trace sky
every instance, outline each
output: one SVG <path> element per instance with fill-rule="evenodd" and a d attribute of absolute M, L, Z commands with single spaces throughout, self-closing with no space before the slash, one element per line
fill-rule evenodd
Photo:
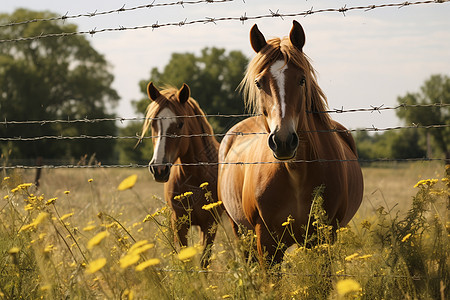
<path fill-rule="evenodd" d="M 96 50 L 105 56 L 115 77 L 113 85 L 122 99 L 115 111 L 119 117 L 130 118 L 136 116 L 130 101 L 143 98 L 138 85 L 139 81 L 150 77 L 150 70 L 155 67 L 162 69 L 168 62 L 172 53 L 189 52 L 199 54 L 204 47 L 216 47 L 241 51 L 251 59 L 254 54 L 249 41 L 249 29 L 256 23 L 266 38 L 288 36 L 293 20 L 299 21 L 305 30 L 306 40 L 304 51 L 310 58 L 318 74 L 318 81 L 327 96 L 330 109 L 350 109 L 397 105 L 397 97 L 418 92 L 422 83 L 433 74 L 450 75 L 450 3 L 434 3 L 401 7 L 380 8 L 368 11 L 349 11 L 345 13 L 334 12 L 318 13 L 306 16 L 265 18 L 256 20 L 201 23 L 191 25 L 108 32 L 85 36 Z M 196 20 L 212 18 L 268 15 L 271 11 L 283 14 L 330 8 L 352 7 L 386 3 L 400 3 L 404 0 L 365 0 L 357 1 L 325 0 L 321 1 L 307 0 L 236 0 L 222 3 L 202 3 L 148 8 L 91 17 L 82 17 L 65 21 L 77 24 L 80 32 L 95 29 L 128 27 Z M 179 0 L 110 0 L 88 1 L 84 0 L 70 1 L 44 0 L 35 1 L 23 0 L 1 0 L 0 13 L 11 13 L 18 8 L 37 10 L 46 10 L 62 15 L 72 15 L 105 11 L 148 4 L 172 3 Z M 385 128 L 403 125 L 392 110 L 381 112 L 365 112 L 333 114 L 332 117 L 350 129 L 363 128 Z"/>

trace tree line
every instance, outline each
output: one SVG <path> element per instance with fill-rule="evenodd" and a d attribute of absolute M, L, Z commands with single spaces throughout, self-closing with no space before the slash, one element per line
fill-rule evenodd
<path fill-rule="evenodd" d="M 50 38 L 0 44 L 0 119 L 18 121 L 33 120 L 113 118 L 117 116 L 114 109 L 119 100 L 119 94 L 111 87 L 114 77 L 109 64 L 103 55 L 97 52 L 84 36 L 75 35 L 62 38 Z M 146 94 L 146 84 L 152 80 L 159 88 L 169 85 L 180 87 L 184 82 L 190 86 L 192 95 L 207 114 L 240 114 L 245 113 L 242 97 L 236 89 L 244 74 L 249 59 L 240 51 L 228 51 L 214 47 L 202 49 L 199 54 L 189 53 L 174 53 L 163 69 L 154 68 L 150 70 L 149 76 L 138 83 L 143 97 L 132 102 L 137 117 L 143 117 L 149 101 Z M 0 149 L 3 162 L 12 159 L 31 159 L 74 161 L 90 157 L 102 162 L 137 163 L 148 163 L 152 154 L 151 142 L 147 140 L 136 147 L 136 140 L 96 139 L 73 140 L 1 141 Z M 450 161 L 450 128 L 433 128 L 429 129 L 404 129 L 373 134 L 357 130 L 355 137 L 361 159 L 443 157 Z M 29 125 L 0 124 L 0 137 L 70 136 L 89 135 L 135 136 L 141 133 L 142 122 L 128 122 L 125 128 L 113 122 L 83 123 L 53 123 Z M 433 75 L 423 83 L 419 91 L 398 97 L 398 103 L 415 104 L 450 103 L 450 77 L 443 75 Z M 435 106 L 403 109 L 397 110 L 397 115 L 405 124 L 436 125 L 450 125 L 450 108 Z M 77 25 L 59 21 L 31 23 L 19 26 L 4 27 L 0 32 L 0 39 L 9 39 L 38 35 L 43 32 L 77 32 Z M 0 14 L 0 24 L 35 19 L 57 17 L 52 13 L 19 9 L 11 14 Z M 210 122 L 216 133 L 223 133 L 240 120 L 239 118 L 221 118 L 209 117 Z"/>

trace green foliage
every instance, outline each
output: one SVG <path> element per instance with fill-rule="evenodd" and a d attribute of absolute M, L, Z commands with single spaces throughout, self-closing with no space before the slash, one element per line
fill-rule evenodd
<path fill-rule="evenodd" d="M 361 159 L 367 159 L 388 158 L 397 159 L 420 158 L 429 156 L 434 157 L 440 157 L 445 156 L 448 165 L 450 161 L 450 127 L 446 128 L 433 128 L 425 129 L 419 128 L 392 130 L 381 133 L 370 134 L 365 131 L 359 131 L 354 135 L 359 155 Z M 408 93 L 405 96 L 396 98 L 399 104 L 416 105 L 450 104 L 450 77 L 443 75 L 434 75 L 426 80 L 418 93 Z M 403 120 L 409 126 L 414 124 L 423 126 L 436 125 L 450 125 L 450 107 L 430 106 L 432 107 L 409 107 L 398 109 L 396 112 L 398 117 Z"/>
<path fill-rule="evenodd" d="M 450 77 L 443 75 L 433 75 L 427 79 L 421 87 L 419 93 L 407 93 L 405 96 L 397 98 L 398 103 L 411 105 L 420 104 L 450 104 Z M 397 116 L 408 124 L 419 124 L 423 126 L 434 125 L 450 125 L 450 107 L 422 107 L 403 109 L 397 111 Z M 438 154 L 444 154 L 446 158 L 450 161 L 450 127 L 445 128 L 435 128 L 418 131 L 421 136 L 425 136 L 429 133 L 433 138 L 434 152 Z"/>
<path fill-rule="evenodd" d="M 358 131 L 354 136 L 357 147 L 359 158 L 363 160 L 365 159 L 392 158 L 397 159 L 420 158 L 426 156 L 426 143 L 417 131 L 417 129 L 404 129 L 401 131 L 388 131 L 381 134 L 376 133 L 372 135 L 364 131 Z"/>
<path fill-rule="evenodd" d="M 63 38 L 49 38 L 0 44 L 0 119 L 5 120 L 40 120 L 98 118 L 114 117 L 110 112 L 119 99 L 117 92 L 111 88 L 113 77 L 109 70 L 109 65 L 103 56 L 93 49 L 85 37 L 76 35 Z M 33 158 L 40 157 L 56 159 L 61 158 L 78 158 L 86 154 L 91 155 L 95 153 L 99 159 L 109 159 L 113 157 L 114 140 L 84 140 L 80 141 L 52 140 L 42 140 L 40 141 L 2 143 L 1 150 L 4 155 L 11 149 L 11 158 Z M 102 122 L 94 125 L 86 123 L 21 125 L 0 126 L 0 134 L 4 137 L 31 137 L 51 135 L 116 135 L 116 125 L 111 122 Z M 36 22 L 23 25 L 3 28 L 0 34 L 0 39 L 6 39 L 33 36 L 38 36 L 42 33 L 70 33 L 78 31 L 76 25 L 60 21 Z M 57 16 L 49 12 L 37 12 L 24 9 L 19 9 L 10 15 L 0 13 L 0 23 L 52 17 Z"/>

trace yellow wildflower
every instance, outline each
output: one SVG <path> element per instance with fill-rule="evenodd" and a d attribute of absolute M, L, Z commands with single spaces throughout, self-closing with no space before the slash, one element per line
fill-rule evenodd
<path fill-rule="evenodd" d="M 8 253 L 13 255 L 18 253 L 20 250 L 18 247 L 12 247 L 8 252 Z"/>
<path fill-rule="evenodd" d="M 93 182 L 93 179 L 91 178 L 89 179 L 88 180 L 89 183 Z"/>
<path fill-rule="evenodd" d="M 354 280 L 352 279 L 345 279 L 340 281 L 339 281 L 336 286 L 338 294 L 341 296 L 343 296 L 351 292 L 356 292 L 360 290 L 361 288 L 360 284 Z"/>
<path fill-rule="evenodd" d="M 431 187 L 437 183 L 438 181 L 438 179 L 428 179 L 424 180 L 421 180 L 414 185 L 414 188 L 419 187 L 423 187 L 428 186 L 426 187 Z"/>
<path fill-rule="evenodd" d="M 401 242 L 405 242 L 407 240 L 411 237 L 411 233 L 406 234 L 402 239 Z"/>
<path fill-rule="evenodd" d="M 42 291 L 46 291 L 51 289 L 51 284 L 47 284 L 40 287 L 41 292 Z"/>
<path fill-rule="evenodd" d="M 67 191 L 63 191 L 65 192 L 63 193 L 67 195 L 71 193 L 70 192 L 69 190 L 65 190 Z"/>
<path fill-rule="evenodd" d="M 348 227 L 342 227 L 338 229 L 337 228 L 336 233 L 341 233 L 347 231 L 348 231 Z"/>
<path fill-rule="evenodd" d="M 193 247 L 189 247 L 181 249 L 179 253 L 178 254 L 178 259 L 182 261 L 184 261 L 188 260 L 193 257 L 197 254 L 197 249 Z"/>
<path fill-rule="evenodd" d="M 60 221 L 63 221 L 68 218 L 72 216 L 73 215 L 74 215 L 73 211 L 72 213 L 69 213 L 64 215 L 60 217 Z"/>
<path fill-rule="evenodd" d="M 87 246 L 88 249 L 92 249 L 95 246 L 99 244 L 100 244 L 101 241 L 108 236 L 109 236 L 109 233 L 106 231 L 102 231 L 89 240 Z"/>
<path fill-rule="evenodd" d="M 151 221 L 151 219 L 153 215 L 148 214 L 144 219 L 142 222 L 143 223 L 148 222 L 150 219 Z"/>
<path fill-rule="evenodd" d="M 213 203 L 207 204 L 202 206 L 202 209 L 206 210 L 210 210 L 216 207 L 221 205 L 222 203 L 222 201 L 218 201 Z"/>
<path fill-rule="evenodd" d="M 225 295 L 224 296 L 223 294 L 222 299 L 227 299 L 232 298 L 231 295 L 227 294 Z"/>
<path fill-rule="evenodd" d="M 20 190 L 16 187 L 17 188 L 14 188 L 10 191 L 13 193 L 15 193 Z"/>
<path fill-rule="evenodd" d="M 25 189 L 32 186 L 32 183 L 24 183 L 19 185 L 16 187 L 19 189 Z"/>
<path fill-rule="evenodd" d="M 125 289 L 123 293 L 123 299 L 132 300 L 134 299 L 134 292 L 133 290 Z"/>
<path fill-rule="evenodd" d="M 6 181 L 10 179 L 10 177 L 6 176 L 8 177 L 4 177 L 3 180 Z"/>
<path fill-rule="evenodd" d="M 90 231 L 96 228 L 96 226 L 94 225 L 89 225 L 85 227 L 81 230 L 86 231 Z"/>
<path fill-rule="evenodd" d="M 47 253 L 48 253 L 56 249 L 53 244 L 49 244 L 44 248 L 44 252 Z"/>
<path fill-rule="evenodd" d="M 120 191 L 122 191 L 133 188 L 137 180 L 138 176 L 135 174 L 132 175 L 124 179 L 119 185 L 117 189 Z"/>
<path fill-rule="evenodd" d="M 201 184 L 200 187 L 201 188 L 205 188 L 210 184 L 207 182 L 205 182 Z"/>
<path fill-rule="evenodd" d="M 126 268 L 138 262 L 140 258 L 140 257 L 138 254 L 130 253 L 126 255 L 119 260 L 120 266 L 122 268 Z"/>
<path fill-rule="evenodd" d="M 336 275 L 339 275 L 343 273 L 344 271 L 344 269 L 342 269 L 337 271 L 336 270 Z"/>
<path fill-rule="evenodd" d="M 106 258 L 99 258 L 89 263 L 86 268 L 86 272 L 87 274 L 91 274 L 96 272 L 103 268 L 106 264 L 107 261 Z"/>
<path fill-rule="evenodd" d="M 345 261 L 350 261 L 359 256 L 359 253 L 355 253 L 351 255 L 350 255 L 346 257 L 345 256 Z"/>
<path fill-rule="evenodd" d="M 3 200 L 8 200 L 9 199 L 9 195 L 7 195 L 3 197 L 5 199 Z"/>
<path fill-rule="evenodd" d="M 189 192 L 185 192 L 184 195 L 186 197 L 192 196 L 194 194 L 192 192 L 188 191 Z"/>
<path fill-rule="evenodd" d="M 46 203 L 46 205 L 49 205 L 54 204 L 54 203 L 57 199 L 57 197 L 53 197 L 55 198 L 48 199 Z"/>
<path fill-rule="evenodd" d="M 154 258 L 143 262 L 136 266 L 135 270 L 137 271 L 141 271 L 151 266 L 153 266 L 159 264 L 160 264 L 160 259 L 156 258 Z"/>
<path fill-rule="evenodd" d="M 295 218 L 294 220 L 290 214 L 287 218 L 287 221 L 283 222 L 282 224 L 283 228 L 285 226 L 287 226 L 295 221 Z"/>
<path fill-rule="evenodd" d="M 141 246 L 137 248 L 133 249 L 132 253 L 137 254 L 139 254 L 154 247 L 154 244 L 147 244 L 142 246 Z"/>

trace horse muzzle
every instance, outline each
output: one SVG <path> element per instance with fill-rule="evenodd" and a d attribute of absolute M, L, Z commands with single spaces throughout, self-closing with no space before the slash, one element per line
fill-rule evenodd
<path fill-rule="evenodd" d="M 298 135 L 294 132 L 295 133 L 290 133 L 286 136 L 284 138 L 280 138 L 276 132 L 269 135 L 268 142 L 269 146 L 272 151 L 275 158 L 279 160 L 288 160 L 293 158 L 296 156 L 296 152 L 299 144 L 299 140 Z"/>
<path fill-rule="evenodd" d="M 150 164 L 149 167 L 149 171 L 152 173 L 155 180 L 155 181 L 163 183 L 168 181 L 170 174 L 170 166 L 166 164 L 162 165 L 156 165 Z"/>

